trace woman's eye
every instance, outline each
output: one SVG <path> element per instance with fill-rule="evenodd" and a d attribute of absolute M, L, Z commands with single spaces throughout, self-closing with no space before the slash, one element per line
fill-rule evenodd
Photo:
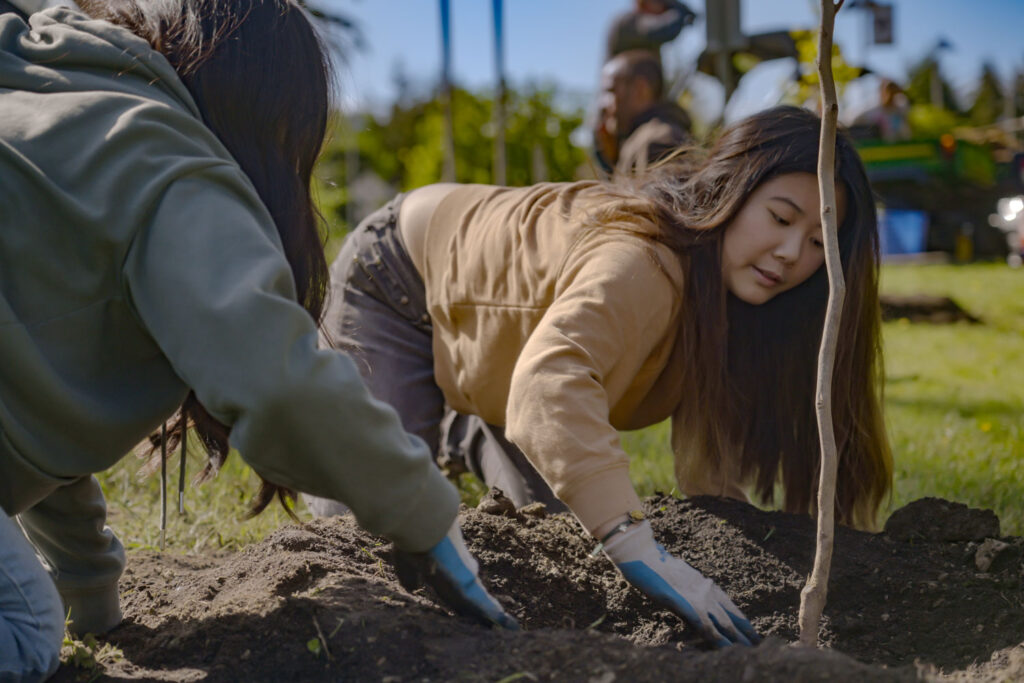
<path fill-rule="evenodd" d="M 823 240 L 819 238 L 812 238 L 812 241 L 811 239 L 813 245 L 819 248 L 823 248 L 824 246 Z"/>
<path fill-rule="evenodd" d="M 781 225 L 786 226 L 790 225 L 790 222 L 773 211 L 769 209 L 769 212 L 773 220 L 777 223 Z"/>

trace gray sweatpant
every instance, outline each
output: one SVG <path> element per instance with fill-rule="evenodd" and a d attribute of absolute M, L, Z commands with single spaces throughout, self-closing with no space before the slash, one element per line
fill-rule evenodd
<path fill-rule="evenodd" d="M 397 227 L 402 194 L 363 220 L 346 239 L 330 270 L 330 291 L 324 318 L 322 343 L 346 351 L 353 358 L 372 395 L 396 408 L 406 430 L 424 440 L 437 458 L 463 464 L 488 486 L 499 487 L 518 507 L 533 502 L 543 502 L 553 511 L 566 509 L 521 452 L 505 439 L 503 429 L 483 422 L 479 417 L 455 413 L 447 409 L 442 391 L 435 383 L 431 320 L 427 310 L 424 284 L 409 256 Z M 346 509 L 341 503 L 303 494 L 303 498 L 315 516 L 345 513 Z"/>

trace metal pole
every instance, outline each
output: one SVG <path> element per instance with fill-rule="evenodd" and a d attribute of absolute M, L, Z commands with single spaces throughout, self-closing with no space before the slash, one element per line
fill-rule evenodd
<path fill-rule="evenodd" d="M 1005 132 L 1007 138 L 1016 148 L 1016 136 L 1014 132 L 1013 123 L 1015 116 L 1015 94 L 1014 90 L 1015 80 L 1015 74 L 1011 68 L 1004 97 L 1004 105 L 1002 115 L 1002 126 Z"/>
<path fill-rule="evenodd" d="M 161 424 L 160 435 L 161 442 L 160 446 L 161 452 L 160 498 L 161 513 L 160 520 L 160 549 L 165 550 L 165 540 L 167 520 L 167 501 L 166 497 L 167 477 L 167 443 L 166 422 Z"/>
<path fill-rule="evenodd" d="M 737 78 L 731 61 L 733 50 L 743 46 L 744 38 L 740 25 L 740 0 L 716 0 L 706 3 L 705 19 L 706 25 L 707 48 L 714 57 L 714 67 L 717 77 L 723 85 L 727 103 L 737 86 Z"/>
<path fill-rule="evenodd" d="M 181 421 L 181 441 L 179 471 L 178 501 L 179 505 L 179 515 L 185 515 L 184 500 L 184 494 L 186 475 L 187 451 L 187 438 L 188 434 L 187 423 L 187 418 L 183 410 Z"/>
<path fill-rule="evenodd" d="M 937 108 L 942 108 L 943 104 L 942 92 L 942 88 L 939 71 L 938 53 L 937 50 L 933 56 L 931 68 L 930 81 L 930 96 L 931 104 Z"/>
<path fill-rule="evenodd" d="M 504 55 L 503 14 L 503 0 L 493 0 L 492 6 L 494 29 L 495 63 L 497 83 L 494 106 L 495 141 L 494 146 L 494 182 L 498 185 L 506 185 L 506 147 L 505 143 L 506 113 L 506 89 Z"/>
<path fill-rule="evenodd" d="M 362 216 L 360 216 L 360 206 L 352 190 L 355 184 L 359 171 L 359 156 L 357 130 L 361 125 L 358 113 L 342 114 L 345 141 L 344 150 L 344 160 L 346 184 L 346 203 L 345 207 L 346 227 L 348 231 L 354 230 Z"/>
<path fill-rule="evenodd" d="M 455 182 L 456 176 L 453 114 L 452 109 L 452 91 L 450 74 L 451 64 L 451 29 L 450 4 L 449 0 L 440 0 L 442 44 L 441 95 L 444 121 L 443 135 L 442 139 L 443 155 L 442 180 L 449 182 Z"/>

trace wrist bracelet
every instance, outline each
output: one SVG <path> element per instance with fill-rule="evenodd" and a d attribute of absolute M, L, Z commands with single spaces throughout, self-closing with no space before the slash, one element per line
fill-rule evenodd
<path fill-rule="evenodd" d="M 614 536 L 625 531 L 630 527 L 643 521 L 646 518 L 641 510 L 632 510 L 627 513 L 626 519 L 618 524 L 603 536 L 589 554 L 592 557 L 597 556 L 604 548 L 606 543 Z"/>

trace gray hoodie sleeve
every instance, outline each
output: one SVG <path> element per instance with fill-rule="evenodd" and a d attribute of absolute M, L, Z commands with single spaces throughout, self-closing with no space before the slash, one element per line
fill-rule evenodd
<path fill-rule="evenodd" d="M 270 481 L 349 505 L 361 525 L 410 551 L 425 551 L 442 539 L 456 516 L 459 495 L 434 464 L 425 443 L 404 431 L 393 408 L 371 397 L 351 360 L 339 351 L 317 349 L 317 330 L 312 317 L 296 303 L 295 284 L 272 220 L 239 167 L 221 162 L 171 182 L 130 249 L 124 268 L 125 285 L 136 312 L 177 373 L 211 414 L 232 428 L 230 442 L 256 471 Z"/>
<path fill-rule="evenodd" d="M 100 486 L 95 477 L 85 476 L 57 489 L 41 502 L 18 516 L 23 530 L 46 564 L 73 622 L 72 630 L 77 633 L 105 633 L 121 621 L 117 584 L 125 564 L 125 554 L 121 543 L 105 523 L 106 507 Z"/>

